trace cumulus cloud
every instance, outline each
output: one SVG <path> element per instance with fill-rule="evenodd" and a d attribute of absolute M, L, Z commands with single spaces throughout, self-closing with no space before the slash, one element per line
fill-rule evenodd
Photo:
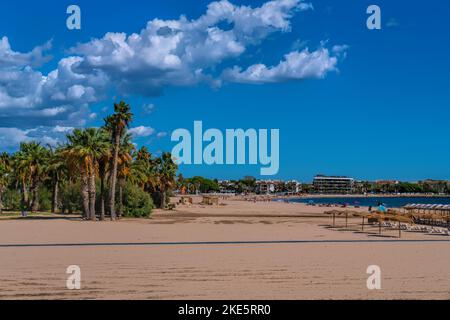
<path fill-rule="evenodd" d="M 225 79 L 232 82 L 256 84 L 293 81 L 298 80 L 323 78 L 328 72 L 336 70 L 337 58 L 330 56 L 328 49 L 322 48 L 316 51 L 310 52 L 306 49 L 300 52 L 296 51 L 287 54 L 284 58 L 278 65 L 269 67 L 263 64 L 256 64 L 249 67 L 245 70 L 237 66 L 231 69 L 225 70 L 223 75 Z"/>
<path fill-rule="evenodd" d="M 74 118 L 77 125 L 84 125 L 89 115 L 89 104 L 97 101 L 103 97 L 103 90 L 107 89 L 108 81 L 106 76 L 100 73 L 81 74 L 74 71 L 75 66 L 83 59 L 79 57 L 70 57 L 59 60 L 58 67 L 46 76 L 27 65 L 23 67 L 19 66 L 12 67 L 0 66 L 0 126 L 16 126 L 21 123 L 22 128 L 37 125 L 53 125 L 74 124 Z"/>
<path fill-rule="evenodd" d="M 37 127 L 37 128 L 26 130 L 15 128 L 0 128 L 0 146 L 3 151 L 12 151 L 16 149 L 21 142 L 26 142 L 35 141 L 39 142 L 44 145 L 56 146 L 64 141 L 66 134 L 70 133 L 73 128 L 68 128 L 54 127 L 56 128 L 48 127 Z"/>
<path fill-rule="evenodd" d="M 129 35 L 122 33 L 107 33 L 102 39 L 94 39 L 87 43 L 81 44 L 71 49 L 72 53 L 83 57 L 76 69 L 79 73 L 88 74 L 94 70 L 103 72 L 122 93 L 136 93 L 148 96 L 159 95 L 165 86 L 187 86 L 202 82 L 218 85 L 218 79 L 214 80 L 207 70 L 216 66 L 226 60 L 238 57 L 251 46 L 257 44 L 273 32 L 287 32 L 291 29 L 290 19 L 295 12 L 311 9 L 311 5 L 304 3 L 300 0 L 278 0 L 267 2 L 260 7 L 236 6 L 226 0 L 210 3 L 205 14 L 194 20 L 188 20 L 184 15 L 176 20 L 167 20 L 155 19 L 149 22 L 146 28 L 137 33 Z"/>
<path fill-rule="evenodd" d="M 16 147 L 21 143 L 19 142 L 25 142 L 29 140 L 31 140 L 30 139 L 25 131 L 15 128 L 0 128 L 0 145 L 2 148 L 7 150 L 11 148 Z"/>
<path fill-rule="evenodd" d="M 80 44 L 69 50 L 71 55 L 60 60 L 56 69 L 45 75 L 35 69 L 50 58 L 43 53 L 51 47 L 51 42 L 35 48 L 31 52 L 22 53 L 12 50 L 8 38 L 3 37 L 0 44 L 0 126 L 15 126 L 21 123 L 28 126 L 39 124 L 48 125 L 84 125 L 90 114 L 88 105 L 104 99 L 107 90 L 118 90 L 121 95 L 140 94 L 146 96 L 159 95 L 166 86 L 188 86 L 203 82 L 218 86 L 222 81 L 213 77 L 209 71 L 226 60 L 238 57 L 250 47 L 256 45 L 273 32 L 288 32 L 291 27 L 290 19 L 296 11 L 311 10 L 311 5 L 299 0 L 277 0 L 266 2 L 261 7 L 239 6 L 235 5 L 226 0 L 209 3 L 206 13 L 196 19 L 190 20 L 184 16 L 174 20 L 152 19 L 141 32 L 128 35 L 124 33 L 107 33 L 104 37 Z"/>
<path fill-rule="evenodd" d="M 12 50 L 8 37 L 0 38 L 0 126 L 6 132 L 20 131 L 23 138 L 30 137 L 30 129 L 42 128 L 35 131 L 43 137 L 53 138 L 55 143 L 65 133 L 61 128 L 83 127 L 98 116 L 90 110 L 90 105 L 104 100 L 110 94 L 125 95 L 139 95 L 147 97 L 160 95 L 167 86 L 192 86 L 203 82 L 217 88 L 225 81 L 253 83 L 279 82 L 311 78 L 322 78 L 330 71 L 336 70 L 337 59 L 344 53 L 333 50 L 321 49 L 311 53 L 307 50 L 290 52 L 277 66 L 269 67 L 263 64 L 256 64 L 244 70 L 239 66 L 222 72 L 224 63 L 233 63 L 246 52 L 255 47 L 272 34 L 291 31 L 291 18 L 298 12 L 313 9 L 312 5 L 301 0 L 271 0 L 258 7 L 233 4 L 227 0 L 220 0 L 209 4 L 204 14 L 194 19 L 184 16 L 171 20 L 153 19 L 139 32 L 130 34 L 120 33 L 106 33 L 103 37 L 79 44 L 68 50 L 68 55 L 58 61 L 56 69 L 44 75 L 39 68 L 51 58 L 47 53 L 51 48 L 51 41 L 28 52 L 23 53 Z M 134 136 L 148 136 L 154 134 L 154 129 L 147 127 L 132 128 Z M 151 104 L 143 107 L 144 112 L 151 112 L 155 106 Z"/>
<path fill-rule="evenodd" d="M 129 133 L 136 137 L 147 137 L 152 135 L 156 132 L 155 131 L 153 128 L 144 126 L 137 126 L 139 127 L 131 128 L 129 131 Z"/>
<path fill-rule="evenodd" d="M 24 66 L 38 67 L 49 61 L 52 57 L 44 54 L 51 48 L 51 41 L 41 46 L 35 47 L 32 51 L 27 53 L 23 53 L 17 52 L 12 50 L 9 39 L 5 36 L 0 39 L 0 68 L 9 68 L 7 69 L 26 67 Z"/>

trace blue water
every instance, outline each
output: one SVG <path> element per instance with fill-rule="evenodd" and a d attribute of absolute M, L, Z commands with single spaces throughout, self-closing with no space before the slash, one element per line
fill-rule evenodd
<path fill-rule="evenodd" d="M 435 198 L 427 197 L 325 197 L 323 198 L 302 198 L 290 199 L 291 202 L 308 203 L 311 201 L 317 204 L 343 204 L 363 206 L 377 206 L 381 203 L 388 207 L 393 208 L 399 208 L 411 203 L 420 204 L 450 204 L 450 197 L 433 197 Z"/>

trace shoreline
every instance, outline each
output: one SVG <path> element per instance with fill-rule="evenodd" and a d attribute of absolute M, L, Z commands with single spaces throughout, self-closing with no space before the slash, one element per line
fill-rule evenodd
<path fill-rule="evenodd" d="M 277 196 L 274 197 L 279 198 L 301 198 L 299 199 L 308 198 L 450 198 L 450 195 L 441 195 L 419 194 L 415 194 L 411 195 L 407 194 L 338 194 L 334 195 L 330 194 L 303 194 L 301 195 Z"/>

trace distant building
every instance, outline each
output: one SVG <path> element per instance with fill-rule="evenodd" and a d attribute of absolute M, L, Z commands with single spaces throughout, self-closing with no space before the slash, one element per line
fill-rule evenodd
<path fill-rule="evenodd" d="M 263 180 L 258 180 L 260 181 L 256 181 L 256 185 L 255 192 L 258 194 L 266 194 L 275 193 L 277 190 L 277 186 L 280 182 L 281 181 Z"/>
<path fill-rule="evenodd" d="M 398 185 L 400 182 L 397 180 L 378 180 L 374 183 L 376 183 L 376 185 Z"/>
<path fill-rule="evenodd" d="M 317 193 L 324 194 L 350 194 L 354 192 L 355 181 L 353 178 L 340 176 L 329 176 L 319 175 L 314 178 L 313 184 L 314 188 Z"/>
<path fill-rule="evenodd" d="M 226 194 L 235 194 L 236 192 L 237 186 L 235 182 L 228 180 L 219 180 L 218 182 L 220 190 L 219 189 L 219 193 Z"/>
<path fill-rule="evenodd" d="M 270 194 L 286 192 L 287 190 L 287 183 L 283 181 L 279 180 L 259 180 L 255 182 L 255 188 L 254 192 L 258 194 Z M 297 185 L 295 185 L 294 190 L 296 189 Z M 292 188 L 292 183 L 291 186 Z"/>
<path fill-rule="evenodd" d="M 439 180 L 427 179 L 428 180 L 419 181 L 418 183 L 424 188 L 424 192 L 430 192 L 437 193 L 441 194 L 446 193 L 450 190 L 450 181 L 443 180 Z"/>

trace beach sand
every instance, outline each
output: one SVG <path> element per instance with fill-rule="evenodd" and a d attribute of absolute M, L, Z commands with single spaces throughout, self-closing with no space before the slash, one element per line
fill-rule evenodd
<path fill-rule="evenodd" d="M 330 208 L 309 207 L 305 205 L 273 202 L 221 201 L 224 205 L 217 207 L 203 206 L 197 203 L 192 206 L 180 206 L 173 212 L 156 211 L 152 218 L 144 220 L 126 219 L 116 222 L 88 222 L 73 218 L 43 218 L 32 220 L 0 220 L 0 299 L 410 299 L 450 299 L 450 237 L 404 232 L 401 240 L 396 238 L 398 231 L 384 229 L 382 238 L 377 235 L 378 228 L 367 228 L 365 233 L 359 232 L 361 219 L 350 219 L 350 231 L 327 228 L 332 219 L 322 213 Z M 80 265 L 82 289 L 73 291 L 66 288 L 66 268 L 71 265 Z M 369 265 L 378 265 L 382 270 L 382 290 L 368 290 L 366 284 L 368 276 L 366 270 Z M 338 218 L 337 225 L 344 226 L 344 219 Z"/>

